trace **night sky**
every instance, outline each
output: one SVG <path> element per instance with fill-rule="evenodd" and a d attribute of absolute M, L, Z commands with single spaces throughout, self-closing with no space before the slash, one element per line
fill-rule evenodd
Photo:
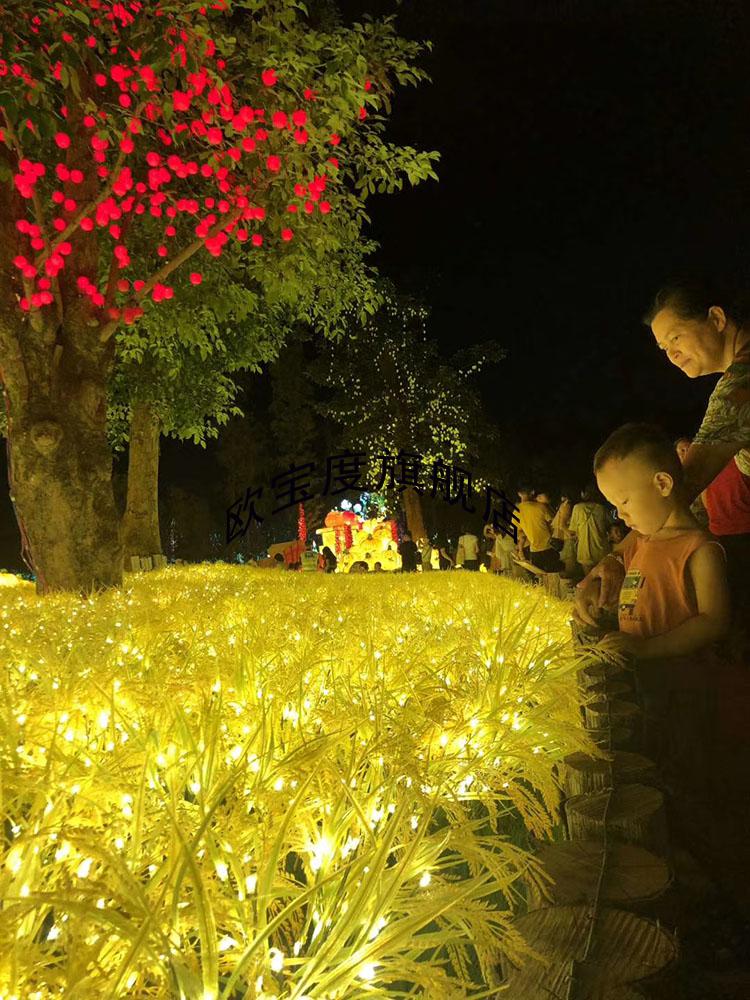
<path fill-rule="evenodd" d="M 655 290 L 670 275 L 684 269 L 742 273 L 750 244 L 750 17 L 739 0 L 612 0 L 405 0 L 347 0 L 339 5 L 347 18 L 396 12 L 401 34 L 435 44 L 426 62 L 434 83 L 397 92 L 390 134 L 394 141 L 441 151 L 440 180 L 370 202 L 374 236 L 382 246 L 376 264 L 404 291 L 419 295 L 432 310 L 429 328 L 447 354 L 471 342 L 497 338 L 509 354 L 481 384 L 490 415 L 501 424 L 523 460 L 544 464 L 551 489 L 587 477 L 593 452 L 610 430 L 628 419 L 657 421 L 673 434 L 695 431 L 716 376 L 690 381 L 661 355 L 640 319 Z M 162 478 L 187 464 L 198 471 L 204 459 L 194 445 L 165 445 Z M 12 514 L 4 494 L 0 514 L 6 526 Z M 9 563 L 8 546 L 0 538 L 0 565 Z"/>
<path fill-rule="evenodd" d="M 489 410 L 526 451 L 544 456 L 554 487 L 570 467 L 578 480 L 589 472 L 592 453 L 610 430 L 626 420 L 654 420 L 674 434 L 695 431 L 716 376 L 691 381 L 661 356 L 641 318 L 659 284 L 684 269 L 737 273 L 747 259 L 750 212 L 750 75 L 747 62 L 749 21 L 739 2 L 575 2 L 410 0 L 401 5 L 386 1 L 348 6 L 380 13 L 398 10 L 402 33 L 435 43 L 429 66 L 434 84 L 402 93 L 396 105 L 393 138 L 441 151 L 440 181 L 373 204 L 374 234 L 382 246 L 379 267 L 403 286 L 423 296 L 432 308 L 431 330 L 447 351 L 461 343 L 496 337 L 510 352 L 483 385 Z"/>

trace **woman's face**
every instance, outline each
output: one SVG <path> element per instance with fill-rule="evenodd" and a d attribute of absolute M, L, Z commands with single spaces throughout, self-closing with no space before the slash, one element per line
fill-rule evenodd
<path fill-rule="evenodd" d="M 657 344 L 666 354 L 668 359 L 685 374 L 691 378 L 723 371 L 725 343 L 723 333 L 726 328 L 726 319 L 722 310 L 713 306 L 705 320 L 688 320 L 681 318 L 672 308 L 664 308 L 657 313 L 650 326 Z"/>

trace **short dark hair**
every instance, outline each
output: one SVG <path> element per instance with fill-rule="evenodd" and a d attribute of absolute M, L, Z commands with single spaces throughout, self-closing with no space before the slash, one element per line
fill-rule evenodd
<path fill-rule="evenodd" d="M 643 423 L 628 423 L 615 430 L 595 453 L 593 467 L 595 475 L 610 460 L 622 460 L 636 453 L 652 466 L 654 472 L 663 471 L 669 473 L 677 484 L 682 482 L 682 467 L 673 444 L 669 437 L 659 426 Z"/>
<path fill-rule="evenodd" d="M 667 283 L 659 289 L 642 321 L 649 327 L 657 314 L 664 308 L 670 308 L 683 320 L 706 320 L 711 306 L 720 306 L 728 317 L 739 327 L 743 326 L 750 317 L 747 295 L 732 288 L 729 283 L 701 277 L 683 276 Z"/>

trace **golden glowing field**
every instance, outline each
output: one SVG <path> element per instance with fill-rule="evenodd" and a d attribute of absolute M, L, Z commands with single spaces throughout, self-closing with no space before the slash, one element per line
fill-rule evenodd
<path fill-rule="evenodd" d="M 523 897 L 523 882 L 544 878 L 520 833 L 549 834 L 558 800 L 552 770 L 561 756 L 588 745 L 580 725 L 566 606 L 515 583 L 479 574 L 349 576 L 278 573 L 222 564 L 173 568 L 129 578 L 123 590 L 84 601 L 69 596 L 38 599 L 28 587 L 0 587 L 0 813 L 0 998 L 158 998 L 287 1000 L 421 996 L 433 1000 L 485 995 L 499 951 L 523 955 L 508 919 Z"/>

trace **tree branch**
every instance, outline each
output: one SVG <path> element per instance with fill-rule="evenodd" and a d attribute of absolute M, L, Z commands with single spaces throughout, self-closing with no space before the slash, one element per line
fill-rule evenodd
<path fill-rule="evenodd" d="M 135 301 L 142 301 L 156 285 L 162 281 L 203 247 L 206 240 L 210 239 L 217 235 L 239 219 L 245 210 L 244 208 L 236 208 L 234 212 L 230 213 L 229 218 L 218 223 L 211 229 L 205 238 L 198 238 L 186 247 L 172 260 L 166 264 L 147 280 L 144 286 L 134 297 Z M 100 333 L 99 340 L 103 343 L 110 339 L 119 325 L 121 320 L 117 319 L 105 324 Z"/>
<path fill-rule="evenodd" d="M 109 197 L 112 192 L 115 182 L 122 168 L 127 154 L 121 151 L 117 161 L 110 173 L 110 179 L 96 198 L 87 203 L 47 249 L 41 252 L 35 263 L 37 267 L 41 267 L 57 248 L 60 244 L 64 242 L 78 229 L 83 218 L 87 217 L 100 204 Z M 141 102 L 134 111 L 133 118 L 137 117 L 144 106 L 146 102 Z"/>
<path fill-rule="evenodd" d="M 4 108 L 1 108 L 5 129 L 16 155 L 16 167 L 25 158 L 21 143 Z M 42 235 L 46 238 L 46 228 L 40 200 L 35 187 L 32 191 L 32 204 L 36 223 Z M 30 324 L 35 333 L 42 333 L 45 328 L 44 317 L 40 309 L 35 308 L 30 305 L 29 314 Z M 30 301 L 32 293 L 32 286 L 30 281 L 22 276 L 22 281 L 25 297 Z M 58 315 L 61 316 L 61 302 L 56 299 Z"/>

